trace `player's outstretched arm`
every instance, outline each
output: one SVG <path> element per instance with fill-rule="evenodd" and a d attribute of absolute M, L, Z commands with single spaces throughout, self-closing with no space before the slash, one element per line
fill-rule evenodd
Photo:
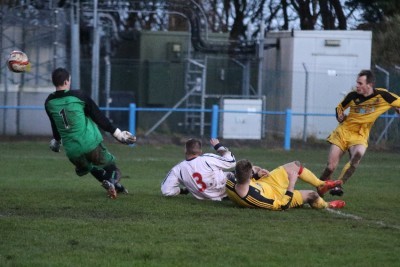
<path fill-rule="evenodd" d="M 124 144 L 126 144 L 128 145 L 136 143 L 136 136 L 132 135 L 130 132 L 126 131 L 122 131 L 118 128 L 114 131 L 113 135 L 115 139 Z"/>
<path fill-rule="evenodd" d="M 210 141 L 210 143 L 220 156 L 222 156 L 229 151 L 229 150 L 220 143 L 219 139 L 213 138 L 211 138 Z"/>

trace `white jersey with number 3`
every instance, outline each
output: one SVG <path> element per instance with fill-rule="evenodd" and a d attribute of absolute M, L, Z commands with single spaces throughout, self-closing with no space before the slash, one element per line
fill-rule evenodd
<path fill-rule="evenodd" d="M 161 191 L 164 196 L 174 196 L 180 194 L 180 185 L 185 186 L 192 195 L 198 199 L 222 200 L 222 198 L 226 197 L 225 188 L 228 173 L 223 171 L 228 171 L 235 167 L 236 161 L 230 150 L 224 156 L 220 156 L 211 153 L 207 153 L 192 159 L 183 161 L 173 167 L 167 175 L 161 185 Z"/>

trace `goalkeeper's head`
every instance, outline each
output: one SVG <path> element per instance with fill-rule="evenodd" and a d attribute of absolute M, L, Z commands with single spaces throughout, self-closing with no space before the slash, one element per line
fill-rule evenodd
<path fill-rule="evenodd" d="M 196 139 L 190 139 L 186 142 L 185 147 L 185 153 L 186 159 L 188 159 L 196 157 L 202 154 L 202 144 L 200 140 Z"/>
<path fill-rule="evenodd" d="M 63 68 L 56 68 L 52 73 L 52 81 L 57 90 L 68 90 L 70 89 L 71 81 L 71 76 L 68 70 L 67 70 Z"/>

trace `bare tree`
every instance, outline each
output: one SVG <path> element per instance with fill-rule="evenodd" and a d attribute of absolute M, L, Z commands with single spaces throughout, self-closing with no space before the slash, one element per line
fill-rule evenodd
<path fill-rule="evenodd" d="M 288 30 L 289 28 L 289 21 L 288 8 L 288 4 L 286 0 L 281 0 L 281 5 L 283 17 L 283 21 L 282 30 Z M 271 14 L 270 18 L 276 17 L 275 16 L 276 12 L 272 12 L 270 7 Z"/>
<path fill-rule="evenodd" d="M 395 15 L 395 16 L 384 22 L 378 24 L 372 25 L 373 37 L 373 42 L 374 48 L 372 51 L 372 61 L 377 64 L 386 68 L 388 68 L 400 65 L 400 56 L 398 52 L 398 45 L 397 45 L 400 41 L 400 30 L 398 26 L 400 22 L 400 15 Z"/>
<path fill-rule="evenodd" d="M 343 8 L 340 2 L 340 0 L 330 0 L 334 10 L 335 10 L 336 16 L 338 20 L 338 24 L 337 28 L 341 30 L 346 30 L 347 28 L 347 20 L 343 10 Z"/>
<path fill-rule="evenodd" d="M 290 0 L 292 6 L 297 13 L 299 17 L 300 23 L 300 29 L 307 30 L 313 30 L 316 22 L 317 14 L 316 15 L 314 11 L 317 9 L 315 7 L 316 1 L 304 0 Z"/>

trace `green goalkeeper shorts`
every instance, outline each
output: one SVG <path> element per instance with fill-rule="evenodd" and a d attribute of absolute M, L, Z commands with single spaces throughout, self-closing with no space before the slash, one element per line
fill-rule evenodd
<path fill-rule="evenodd" d="M 115 158 L 107 149 L 101 142 L 95 149 L 78 157 L 68 159 L 74 164 L 76 168 L 75 170 L 77 175 L 80 176 L 86 175 L 88 173 L 94 168 L 102 168 L 111 164 L 115 164 Z"/>

